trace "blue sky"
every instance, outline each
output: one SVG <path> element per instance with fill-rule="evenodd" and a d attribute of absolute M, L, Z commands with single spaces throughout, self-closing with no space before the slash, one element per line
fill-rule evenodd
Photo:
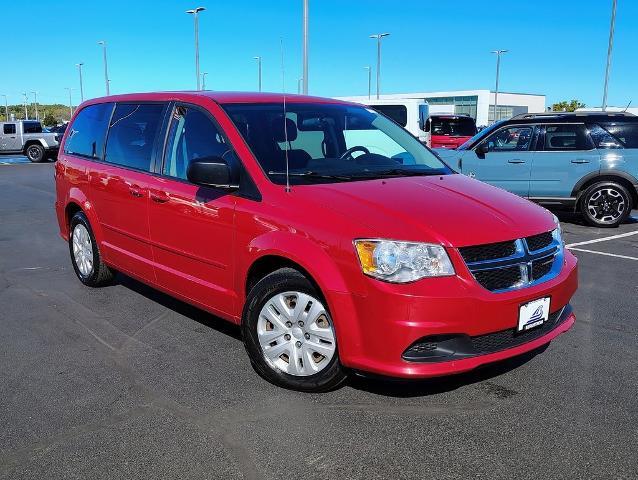
<path fill-rule="evenodd" d="M 601 103 L 611 4 L 611 0 L 537 0 L 533 2 L 449 0 L 310 0 L 310 93 L 325 96 L 366 94 L 367 88 L 365 65 L 376 66 L 375 42 L 367 37 L 374 32 L 391 32 L 383 44 L 382 89 L 383 93 L 494 88 L 495 58 L 489 52 L 497 48 L 509 49 L 502 62 L 501 91 L 545 93 L 549 104 L 559 100 L 577 98 L 593 107 Z M 255 54 L 263 57 L 263 90 L 281 92 L 280 39 L 284 42 L 287 91 L 294 92 L 301 69 L 301 0 L 176 0 L 166 1 L 128 0 L 86 1 L 71 0 L 2 2 L 3 32 L 12 32 L 5 46 L 15 43 L 16 49 L 3 48 L 1 58 L 0 93 L 7 93 L 11 104 L 21 102 L 20 92 L 37 90 L 42 103 L 69 102 L 64 87 L 80 87 L 75 63 L 84 62 L 85 98 L 104 95 L 101 48 L 96 42 L 104 38 L 109 45 L 109 71 L 112 93 L 195 88 L 193 49 L 193 21 L 184 11 L 200 4 L 208 8 L 200 17 L 201 69 L 208 72 L 207 88 L 223 90 L 255 90 L 257 85 Z M 609 105 L 625 105 L 631 98 L 638 106 L 638 58 L 635 51 L 638 46 L 638 1 L 619 0 Z M 23 24 L 29 34 L 21 35 Z"/>

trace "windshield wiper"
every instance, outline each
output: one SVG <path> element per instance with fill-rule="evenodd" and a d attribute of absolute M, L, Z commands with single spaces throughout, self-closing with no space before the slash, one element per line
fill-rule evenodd
<path fill-rule="evenodd" d="M 437 171 L 431 170 L 419 170 L 400 168 L 394 168 L 388 170 L 368 171 L 359 176 L 357 174 L 357 178 L 362 177 L 372 177 L 395 176 L 427 176 L 440 175 L 441 173 Z"/>
<path fill-rule="evenodd" d="M 350 180 L 356 177 L 351 175 L 327 174 L 323 174 L 318 172 L 310 171 L 304 172 L 289 172 L 287 176 L 294 177 L 322 178 L 325 179 Z M 285 176 L 286 172 L 269 171 L 268 174 L 271 175 L 280 175 Z"/>

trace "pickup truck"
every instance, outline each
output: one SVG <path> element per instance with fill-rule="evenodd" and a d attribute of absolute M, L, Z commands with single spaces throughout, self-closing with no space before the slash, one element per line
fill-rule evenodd
<path fill-rule="evenodd" d="M 59 146 L 60 135 L 53 133 L 43 131 L 42 125 L 39 121 L 31 120 L 20 120 L 11 122 L 0 122 L 0 155 L 9 154 L 23 154 L 32 162 L 36 163 L 41 162 L 48 158 L 56 159 Z"/>

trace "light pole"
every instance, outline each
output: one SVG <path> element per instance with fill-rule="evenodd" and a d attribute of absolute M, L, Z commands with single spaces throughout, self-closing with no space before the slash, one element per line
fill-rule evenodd
<path fill-rule="evenodd" d="M 8 100 L 8 96 L 6 94 L 2 94 L 5 100 L 5 112 L 6 120 L 8 123 L 9 119 Z"/>
<path fill-rule="evenodd" d="M 303 0 L 303 72 L 302 76 L 303 82 L 303 94 L 306 95 L 308 94 L 308 27 L 309 5 L 309 0 Z"/>
<path fill-rule="evenodd" d="M 38 120 L 39 120 L 38 106 L 37 97 L 37 91 L 33 91 L 31 92 L 34 96 L 35 112 L 35 119 Z"/>
<path fill-rule="evenodd" d="M 256 61 L 257 59 L 258 71 L 258 91 L 261 92 L 262 90 L 262 60 L 261 56 L 255 56 L 253 57 Z"/>
<path fill-rule="evenodd" d="M 303 78 L 299 78 L 297 84 L 298 88 L 297 89 L 297 93 L 300 94 L 302 93 L 303 87 Z"/>
<path fill-rule="evenodd" d="M 84 100 L 83 93 L 83 87 L 82 68 L 83 64 L 82 62 L 75 65 L 78 67 L 79 74 L 80 90 L 81 100 L 81 104 Z"/>
<path fill-rule="evenodd" d="M 206 75 L 208 75 L 208 72 L 204 72 L 200 75 L 202 75 L 202 90 L 206 90 Z"/>
<path fill-rule="evenodd" d="M 370 38 L 377 39 L 377 60 L 376 83 L 376 98 L 379 99 L 380 95 L 380 79 L 381 57 L 381 40 L 382 38 L 390 35 L 390 33 L 383 33 L 377 34 L 370 35 Z"/>
<path fill-rule="evenodd" d="M 195 43 L 195 64 L 196 72 L 197 90 L 200 90 L 200 78 L 199 55 L 199 35 L 198 16 L 199 12 L 206 10 L 204 7 L 198 7 L 194 9 L 187 10 L 186 13 L 194 15 L 194 21 Z"/>
<path fill-rule="evenodd" d="M 70 115 L 70 119 L 69 119 L 70 121 L 73 115 L 72 96 L 72 91 L 75 89 L 67 87 L 64 89 L 68 90 L 69 94 L 69 101 Z"/>
<path fill-rule="evenodd" d="M 364 69 L 367 70 L 368 90 L 368 99 L 372 98 L 371 97 L 371 66 L 365 66 Z"/>
<path fill-rule="evenodd" d="M 103 55 L 104 73 L 106 92 L 106 96 L 110 95 L 110 81 L 108 77 L 107 54 L 107 49 L 106 42 L 104 41 L 98 41 L 97 43 L 103 47 Z"/>
<path fill-rule="evenodd" d="M 498 97 L 499 87 L 500 63 L 500 59 L 501 55 L 509 51 L 504 49 L 500 49 L 490 52 L 497 55 L 496 72 L 495 91 L 494 112 L 494 116 L 493 118 L 494 122 L 497 121 Z"/>
<path fill-rule="evenodd" d="M 25 118 L 25 120 L 28 120 L 28 111 L 27 107 L 28 97 L 26 92 L 23 92 L 24 100 Z"/>
<path fill-rule="evenodd" d="M 612 9 L 610 29 L 609 38 L 606 69 L 605 73 L 604 90 L 602 104 L 602 110 L 606 111 L 607 106 L 608 84 L 609 77 L 611 65 L 611 58 L 612 54 L 613 44 L 615 25 L 616 9 L 617 5 L 617 0 L 612 0 Z"/>

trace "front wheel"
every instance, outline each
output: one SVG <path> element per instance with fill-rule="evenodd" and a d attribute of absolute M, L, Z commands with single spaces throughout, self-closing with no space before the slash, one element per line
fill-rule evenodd
<path fill-rule="evenodd" d="M 320 293 L 304 275 L 294 269 L 284 268 L 270 274 L 259 281 L 249 292 L 242 320 L 242 332 L 246 349 L 256 371 L 264 378 L 274 384 L 291 389 L 310 392 L 321 392 L 334 389 L 345 380 L 346 375 L 339 361 L 333 320 Z"/>
<path fill-rule="evenodd" d="M 592 185 L 586 189 L 581 198 L 580 209 L 586 220 L 590 225 L 600 227 L 616 227 L 625 221 L 629 214 L 632 208 L 632 200 L 628 191 L 620 184 L 613 182 L 599 182 Z"/>
<path fill-rule="evenodd" d="M 25 154 L 30 161 L 34 163 L 39 163 L 43 161 L 45 157 L 45 150 L 43 146 L 38 144 L 33 144 L 26 147 Z"/>

